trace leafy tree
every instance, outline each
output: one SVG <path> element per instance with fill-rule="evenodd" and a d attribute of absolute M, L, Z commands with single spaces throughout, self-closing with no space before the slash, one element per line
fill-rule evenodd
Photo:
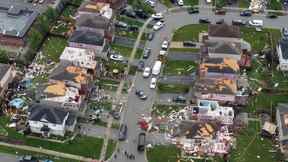
<path fill-rule="evenodd" d="M 0 49 L 0 63 L 4 63 L 5 64 L 9 63 L 9 58 L 7 52 L 4 50 Z"/>

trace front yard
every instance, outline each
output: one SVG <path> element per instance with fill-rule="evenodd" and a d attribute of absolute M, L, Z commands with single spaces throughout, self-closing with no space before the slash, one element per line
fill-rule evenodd
<path fill-rule="evenodd" d="M 91 137 L 83 136 L 78 136 L 73 140 L 62 144 L 62 143 L 51 142 L 49 141 L 39 139 L 31 138 L 28 137 L 15 131 L 15 129 L 9 128 L 6 127 L 6 125 L 9 121 L 9 117 L 0 117 L 0 126 L 5 127 L 8 133 L 8 139 L 15 140 L 29 146 L 40 147 L 47 149 L 61 152 L 66 153 L 89 157 L 98 159 L 99 158 L 103 143 L 103 139 Z"/>
<path fill-rule="evenodd" d="M 180 60 L 182 61 L 167 60 L 169 61 L 166 63 L 163 71 L 164 75 L 191 75 L 196 69 L 197 65 L 198 64 L 193 61 Z"/>
<path fill-rule="evenodd" d="M 182 27 L 175 31 L 174 35 L 173 36 L 173 41 L 194 41 L 198 42 L 199 37 L 199 33 L 205 31 L 207 32 L 208 30 L 208 26 L 204 24 L 191 24 Z"/>
<path fill-rule="evenodd" d="M 177 162 L 178 159 L 179 161 L 180 154 L 180 150 L 173 145 L 163 146 L 165 145 L 160 145 L 156 146 L 152 146 L 154 147 L 152 148 L 147 149 L 146 153 L 148 161 L 149 162 Z"/>
<path fill-rule="evenodd" d="M 170 84 L 158 83 L 158 92 L 161 93 L 188 93 L 190 88 L 190 86 L 189 85 L 175 84 Z"/>
<path fill-rule="evenodd" d="M 112 51 L 113 50 L 120 53 L 121 55 L 127 58 L 129 58 L 133 49 L 128 47 L 126 47 L 119 45 L 114 44 L 110 47 L 112 47 Z M 135 55 L 135 59 L 140 59 L 142 56 L 143 51 L 142 49 L 138 49 Z"/>
<path fill-rule="evenodd" d="M 50 59 L 55 62 L 59 62 L 59 58 L 63 51 L 67 45 L 67 40 L 63 38 L 59 37 L 47 37 L 47 38 L 44 42 L 43 46 L 42 47 L 43 54 L 49 59 Z"/>

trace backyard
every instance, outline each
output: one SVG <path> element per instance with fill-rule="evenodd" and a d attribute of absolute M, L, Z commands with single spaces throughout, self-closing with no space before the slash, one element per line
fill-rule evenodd
<path fill-rule="evenodd" d="M 231 157 L 231 161 L 240 162 L 275 162 L 279 161 L 276 151 L 272 146 L 271 140 L 264 138 L 260 137 L 260 130 L 261 130 L 259 122 L 249 122 L 249 124 L 247 128 L 243 129 L 237 137 L 237 140 L 236 149 L 232 151 Z"/>
<path fill-rule="evenodd" d="M 51 37 L 47 37 L 47 38 L 44 42 L 43 46 L 42 47 L 43 54 L 49 59 L 50 59 L 55 62 L 59 62 L 59 58 L 63 51 L 67 45 L 67 40 L 63 38 L 59 37 L 55 37 L 49 36 Z"/>
<path fill-rule="evenodd" d="M 158 145 L 148 149 L 146 154 L 147 156 L 148 162 L 177 162 L 178 159 L 179 161 L 180 151 L 180 150 L 173 145 L 167 145 L 169 146 L 162 145 Z"/>
<path fill-rule="evenodd" d="M 168 60 L 164 68 L 164 75 L 190 75 L 194 72 L 195 72 L 197 65 L 198 64 L 193 61 L 182 60 L 180 61 Z"/>

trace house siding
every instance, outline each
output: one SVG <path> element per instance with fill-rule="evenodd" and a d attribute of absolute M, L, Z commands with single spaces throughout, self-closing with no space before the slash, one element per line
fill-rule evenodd
<path fill-rule="evenodd" d="M 276 48 L 279 60 L 279 67 L 281 71 L 288 71 L 288 60 L 283 58 L 282 49 L 281 51 L 281 46 L 282 45 L 278 44 L 277 48 Z"/>

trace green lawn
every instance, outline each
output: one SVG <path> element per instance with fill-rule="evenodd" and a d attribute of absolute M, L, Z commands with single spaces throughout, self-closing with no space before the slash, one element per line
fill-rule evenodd
<path fill-rule="evenodd" d="M 116 35 L 124 37 L 127 37 L 133 39 L 137 39 L 139 33 L 137 32 L 131 32 L 124 30 L 117 30 L 116 33 Z M 141 40 L 145 41 L 146 39 L 147 41 L 147 34 L 143 34 L 141 38 Z"/>
<path fill-rule="evenodd" d="M 148 162 L 177 162 L 178 158 L 176 158 L 180 156 L 180 150 L 173 145 L 166 146 L 162 145 L 157 145 L 159 146 L 153 146 L 153 148 L 147 149 L 146 155 L 147 155 Z"/>
<path fill-rule="evenodd" d="M 153 105 L 152 110 L 152 114 L 155 115 L 165 116 L 169 115 L 172 111 L 178 111 L 183 108 L 185 107 L 178 105 Z"/>
<path fill-rule="evenodd" d="M 189 91 L 190 86 L 186 85 L 178 84 L 170 84 L 158 83 L 158 92 L 161 93 L 188 93 Z"/>
<path fill-rule="evenodd" d="M 118 20 L 126 23 L 129 25 L 132 25 L 140 27 L 142 27 L 144 23 L 134 18 L 132 18 L 125 16 L 120 16 L 116 19 Z"/>
<path fill-rule="evenodd" d="M 0 151 L 1 153 L 5 153 L 19 156 L 24 155 L 31 155 L 40 159 L 49 159 L 54 161 L 55 162 L 80 162 L 75 160 L 69 159 L 65 159 L 49 155 L 42 154 L 35 152 L 27 151 L 19 149 L 12 148 L 8 147 L 0 146 Z"/>
<path fill-rule="evenodd" d="M 61 15 L 62 16 L 68 18 L 66 17 L 74 16 L 75 12 L 76 14 L 77 8 L 71 5 L 68 5 L 63 11 Z"/>
<path fill-rule="evenodd" d="M 56 62 L 59 62 L 59 58 L 63 51 L 67 45 L 67 40 L 63 38 L 57 37 L 47 37 L 47 38 L 44 43 L 42 47 L 43 54 L 47 56 L 47 58 L 48 58 Z"/>
<path fill-rule="evenodd" d="M 241 1 L 238 1 L 240 9 L 241 8 L 249 8 L 250 2 L 250 0 L 240 0 Z"/>
<path fill-rule="evenodd" d="M 119 45 L 114 44 L 111 46 L 113 50 L 118 52 L 123 56 L 129 58 L 133 49 L 128 47 L 126 47 Z M 138 49 L 135 55 L 135 59 L 140 59 L 142 57 L 143 51 L 142 49 Z"/>
<path fill-rule="evenodd" d="M 268 9 L 277 10 L 282 10 L 283 8 L 282 3 L 283 5 L 283 1 L 281 0 L 268 0 L 268 4 L 267 7 Z"/>
<path fill-rule="evenodd" d="M 101 108 L 107 111 L 110 111 L 112 108 L 112 103 L 108 101 L 104 102 L 90 102 L 89 104 L 89 108 L 96 110 L 97 109 Z"/>
<path fill-rule="evenodd" d="M 147 13 L 151 14 L 154 13 L 154 9 L 152 7 L 145 3 L 144 2 L 143 0 L 128 0 L 128 4 L 132 6 L 134 7 L 132 8 L 138 8 L 142 9 Z"/>
<path fill-rule="evenodd" d="M 193 61 L 180 60 L 182 61 L 167 60 L 169 61 L 165 64 L 164 69 L 163 71 L 165 75 L 189 75 L 196 70 L 197 64 Z"/>
<path fill-rule="evenodd" d="M 103 144 L 103 139 L 91 137 L 81 136 L 76 137 L 74 140 L 64 144 L 47 141 L 43 140 L 25 137 L 25 136 L 16 132 L 15 129 L 7 128 L 6 129 L 8 132 L 8 138 L 13 139 L 21 141 L 26 145 L 37 147 L 41 147 L 47 149 L 53 150 L 66 153 L 89 157 L 98 159 L 100 156 L 101 149 Z M 8 123 L 9 119 L 10 118 L 4 117 L 0 117 L 0 126 L 4 126 Z"/>
<path fill-rule="evenodd" d="M 174 35 L 173 36 L 173 41 L 187 41 L 189 40 L 194 41 L 198 41 L 199 37 L 199 33 L 203 31 L 208 31 L 208 25 L 202 24 L 191 24 L 182 27 L 175 31 Z"/>
<path fill-rule="evenodd" d="M 184 0 L 184 5 L 188 6 L 192 6 L 200 4 L 199 3 L 199 1 L 197 0 Z"/>
<path fill-rule="evenodd" d="M 265 138 L 261 138 L 259 134 L 261 129 L 260 126 L 259 122 L 249 122 L 249 127 L 241 131 L 241 133 L 237 136 L 237 140 L 236 149 L 232 151 L 231 157 L 231 161 L 240 162 L 275 162 L 279 161 L 276 154 L 270 151 L 273 150 L 271 140 Z M 258 159 L 257 156 L 261 156 Z"/>
<path fill-rule="evenodd" d="M 171 8 L 174 6 L 172 2 L 170 1 L 172 0 L 160 0 L 160 2 L 166 6 L 166 7 Z"/>
<path fill-rule="evenodd" d="M 106 152 L 105 159 L 106 159 L 110 158 L 115 150 L 117 142 L 114 140 L 109 139 Z"/>
<path fill-rule="evenodd" d="M 200 51 L 200 49 L 198 48 L 170 48 L 169 51 L 172 52 L 170 51 L 184 52 L 188 52 L 199 53 Z"/>
<path fill-rule="evenodd" d="M 276 29 L 269 29 L 265 28 L 262 32 L 258 32 L 253 28 L 241 27 L 241 30 L 242 38 L 251 44 L 252 50 L 258 52 L 262 50 L 265 46 L 269 47 L 270 45 L 270 35 L 271 33 L 273 46 L 277 44 L 277 42 L 281 37 L 281 35 L 280 30 Z"/>

